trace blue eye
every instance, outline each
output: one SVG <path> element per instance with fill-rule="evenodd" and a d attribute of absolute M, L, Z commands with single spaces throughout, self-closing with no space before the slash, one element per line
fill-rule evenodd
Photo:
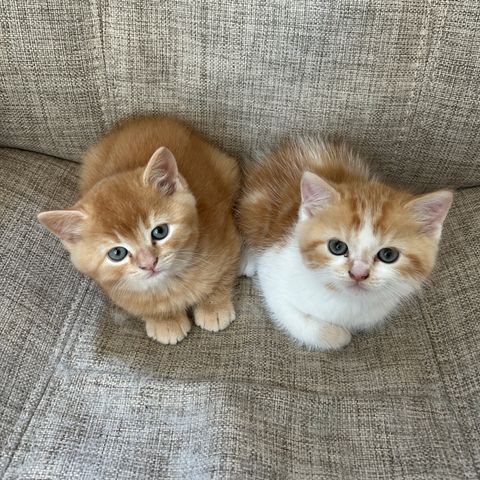
<path fill-rule="evenodd" d="M 168 224 L 161 224 L 153 229 L 151 233 L 152 239 L 155 240 L 161 240 L 167 237 L 167 236 L 169 232 L 169 228 Z"/>
<path fill-rule="evenodd" d="M 337 239 L 333 239 L 328 242 L 328 248 L 330 252 L 334 255 L 341 256 L 339 255 L 344 255 L 348 252 L 348 248 L 347 244 Z"/>
<path fill-rule="evenodd" d="M 119 247 L 115 247 L 108 251 L 108 257 L 113 261 L 118 262 L 122 260 L 127 256 L 128 252 L 126 248 L 118 246 Z"/>
<path fill-rule="evenodd" d="M 393 263 L 398 259 L 400 254 L 398 250 L 392 247 L 388 247 L 380 250 L 377 254 L 377 258 L 381 261 L 388 264 Z"/>

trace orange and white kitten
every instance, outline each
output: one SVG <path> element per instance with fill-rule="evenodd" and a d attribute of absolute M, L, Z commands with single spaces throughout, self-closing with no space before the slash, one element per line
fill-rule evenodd
<path fill-rule="evenodd" d="M 95 280 L 118 306 L 145 321 L 148 336 L 166 344 L 175 344 L 186 336 L 192 326 L 186 311 L 192 306 L 195 323 L 206 330 L 217 331 L 226 328 L 235 317 L 231 296 L 238 268 L 240 239 L 233 220 L 232 209 L 240 184 L 239 170 L 236 161 L 210 144 L 190 129 L 170 118 L 143 117 L 127 120 L 108 134 L 86 154 L 81 179 L 81 199 L 70 209 L 39 213 L 41 223 L 61 239 L 77 269 Z"/>
<path fill-rule="evenodd" d="M 364 162 L 344 144 L 308 139 L 286 142 L 253 167 L 247 175 L 238 213 L 240 229 L 244 236 L 247 248 L 243 269 L 249 277 L 257 270 L 259 283 L 267 305 L 276 323 L 303 345 L 324 350 L 341 348 L 351 342 L 351 332 L 372 327 L 383 321 L 402 299 L 416 290 L 430 273 L 435 263 L 443 222 L 452 203 L 453 193 L 447 190 L 416 196 L 408 192 L 385 185 L 370 174 Z"/>

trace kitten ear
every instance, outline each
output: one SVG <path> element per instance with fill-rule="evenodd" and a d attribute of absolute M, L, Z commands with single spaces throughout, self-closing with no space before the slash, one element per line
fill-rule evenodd
<path fill-rule="evenodd" d="M 320 177 L 310 172 L 306 171 L 302 176 L 300 188 L 302 201 L 300 211 L 300 217 L 303 219 L 310 218 L 323 208 L 331 204 L 334 200 L 338 199 L 339 195 L 337 191 L 333 187 Z"/>
<path fill-rule="evenodd" d="M 409 209 L 420 222 L 422 226 L 421 231 L 425 233 L 431 233 L 440 235 L 443 223 L 453 201 L 453 192 L 448 190 L 441 190 L 432 193 L 421 195 L 408 202 L 406 205 Z"/>
<path fill-rule="evenodd" d="M 153 186 L 168 195 L 172 194 L 179 189 L 181 185 L 179 180 L 177 164 L 174 156 L 168 148 L 164 147 L 161 147 L 154 152 L 149 161 L 144 172 L 143 181 L 146 186 Z"/>
<path fill-rule="evenodd" d="M 85 214 L 77 210 L 59 210 L 57 211 L 48 211 L 39 213 L 37 217 L 40 223 L 62 240 L 73 243 L 77 242 L 81 237 L 83 224 L 86 218 Z"/>

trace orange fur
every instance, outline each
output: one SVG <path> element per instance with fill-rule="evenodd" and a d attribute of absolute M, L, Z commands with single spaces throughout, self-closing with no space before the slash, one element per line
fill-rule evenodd
<path fill-rule="evenodd" d="M 127 311 L 146 320 L 148 334 L 164 343 L 175 343 L 183 338 L 191 327 L 185 311 L 193 306 L 195 320 L 204 328 L 214 331 L 226 327 L 235 316 L 231 302 L 231 293 L 237 273 L 240 241 L 232 216 L 232 207 L 237 195 L 240 181 L 239 170 L 235 160 L 211 145 L 193 130 L 170 118 L 142 117 L 125 121 L 109 133 L 86 154 L 81 177 L 81 198 L 70 210 L 82 212 L 87 218 L 81 224 L 80 240 L 71 241 L 64 233 L 55 212 L 40 214 L 39 219 L 62 239 L 76 267 L 97 281 L 115 303 Z M 144 172 L 151 156 L 161 146 L 168 147 L 175 157 L 179 175 L 179 189 L 172 194 L 161 191 L 153 185 L 145 185 Z M 167 270 L 164 281 L 143 287 L 144 272 L 139 269 L 140 255 L 157 256 L 160 269 L 165 262 Z M 156 226 L 154 222 L 172 224 L 175 228 L 164 241 L 154 241 L 145 236 L 144 232 Z M 129 257 L 121 263 L 113 264 L 106 256 L 107 250 L 127 242 L 129 246 Z M 138 277 L 138 288 L 134 281 Z"/>

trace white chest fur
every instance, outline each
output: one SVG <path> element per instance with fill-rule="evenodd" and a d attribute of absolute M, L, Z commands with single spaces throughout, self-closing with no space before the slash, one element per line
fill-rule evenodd
<path fill-rule="evenodd" d="M 291 240 L 286 246 L 273 248 L 262 253 L 257 259 L 258 280 L 266 302 L 277 323 L 302 343 L 322 349 L 321 340 L 318 346 L 316 336 L 323 335 L 318 330 L 318 325 L 325 323 L 337 325 L 351 331 L 370 328 L 382 322 L 388 314 L 399 302 L 400 297 L 373 292 L 348 292 L 343 289 L 334 290 L 326 285 L 332 282 L 324 271 L 307 268 L 304 264 L 295 240 Z M 333 344 L 330 348 L 336 348 Z"/>

